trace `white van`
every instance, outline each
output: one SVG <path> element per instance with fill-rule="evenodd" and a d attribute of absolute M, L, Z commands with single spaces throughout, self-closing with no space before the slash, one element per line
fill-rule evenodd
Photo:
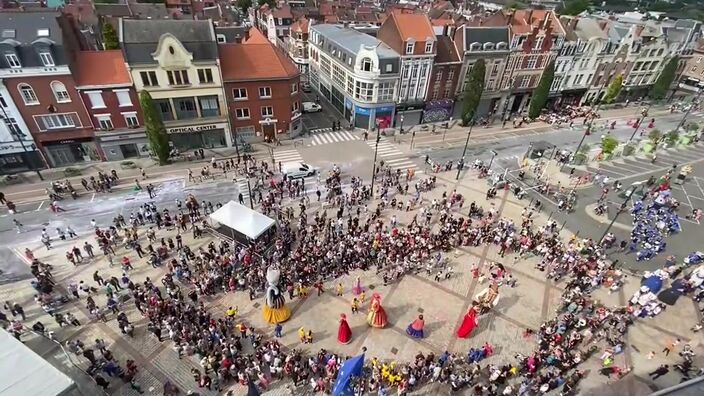
<path fill-rule="evenodd" d="M 303 162 L 292 162 L 288 163 L 284 163 L 282 166 L 282 172 L 284 176 L 289 179 L 293 179 L 302 178 L 313 175 L 317 172 L 313 167 Z"/>

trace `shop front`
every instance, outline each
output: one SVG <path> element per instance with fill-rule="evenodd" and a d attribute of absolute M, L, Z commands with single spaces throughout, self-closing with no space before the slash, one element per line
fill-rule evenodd
<path fill-rule="evenodd" d="M 351 124 L 358 128 L 372 130 L 377 127 L 384 128 L 388 128 L 392 126 L 395 109 L 394 105 L 384 105 L 373 107 L 362 106 L 355 103 L 348 98 L 345 98 L 345 116 L 349 117 Z"/>
<path fill-rule="evenodd" d="M 100 161 L 101 159 L 96 143 L 92 137 L 85 137 L 83 138 L 67 139 L 41 142 L 45 149 L 47 160 L 53 167 L 57 167 L 68 166 L 77 163 L 91 161 Z"/>
<path fill-rule="evenodd" d="M 229 128 L 227 123 L 211 123 L 213 124 L 192 125 L 173 127 L 167 127 L 166 129 L 170 139 L 170 144 L 175 148 L 181 151 L 186 151 L 201 148 L 212 148 L 229 147 L 232 145 L 230 138 Z"/>
<path fill-rule="evenodd" d="M 23 141 L 24 147 L 18 140 L 11 142 L 0 142 L 0 174 L 14 174 L 20 172 L 38 169 L 42 169 L 46 166 L 43 161 L 41 154 L 36 148 L 33 142 L 29 141 Z"/>
<path fill-rule="evenodd" d="M 148 140 L 143 128 L 140 130 L 131 130 L 107 133 L 96 134 L 101 148 L 105 156 L 107 161 L 117 161 L 132 158 L 146 157 L 150 155 Z"/>

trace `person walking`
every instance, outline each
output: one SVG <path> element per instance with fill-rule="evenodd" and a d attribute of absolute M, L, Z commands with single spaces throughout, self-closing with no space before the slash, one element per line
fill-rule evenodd
<path fill-rule="evenodd" d="M 282 325 L 279 323 L 277 323 L 274 330 L 274 334 L 276 338 L 281 338 L 282 336 Z"/>

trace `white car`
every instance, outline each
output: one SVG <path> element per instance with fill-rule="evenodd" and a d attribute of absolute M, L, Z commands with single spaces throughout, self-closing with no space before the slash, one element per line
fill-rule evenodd
<path fill-rule="evenodd" d="M 322 106 L 316 103 L 312 102 L 303 102 L 302 105 L 303 113 L 309 113 L 318 112 L 322 111 Z"/>
<path fill-rule="evenodd" d="M 286 179 L 296 179 L 314 175 L 316 172 L 315 168 L 303 162 L 292 162 L 290 163 L 286 163 L 282 165 L 282 173 Z"/>

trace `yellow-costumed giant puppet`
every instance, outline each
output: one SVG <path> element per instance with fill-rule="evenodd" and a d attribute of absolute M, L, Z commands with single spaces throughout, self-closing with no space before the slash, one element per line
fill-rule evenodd
<path fill-rule="evenodd" d="M 285 305 L 285 301 L 284 296 L 278 286 L 280 275 L 280 271 L 276 269 L 270 268 L 267 271 L 266 278 L 269 285 L 266 294 L 266 300 L 263 309 L 263 317 L 268 323 L 275 324 L 284 322 L 290 318 L 291 314 L 290 310 Z"/>

